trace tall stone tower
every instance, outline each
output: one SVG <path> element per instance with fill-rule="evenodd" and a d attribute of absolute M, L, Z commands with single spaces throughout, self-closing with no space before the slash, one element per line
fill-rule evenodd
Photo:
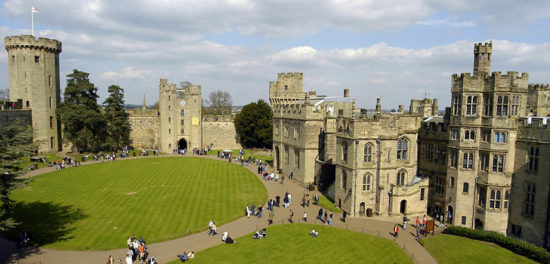
<path fill-rule="evenodd" d="M 60 103 L 59 55 L 62 50 L 62 46 L 61 42 L 53 39 L 41 38 L 36 39 L 34 36 L 28 35 L 5 37 L 5 48 L 8 53 L 8 57 L 10 100 L 13 101 L 21 100 L 24 108 L 32 110 L 32 125 L 36 134 L 34 138 L 35 142 L 40 142 L 39 147 L 39 152 L 60 151 L 62 146 L 61 137 L 61 128 L 56 111 Z"/>
<path fill-rule="evenodd" d="M 490 43 L 483 43 L 485 44 L 480 43 L 474 44 L 474 75 L 478 74 L 479 73 L 485 73 L 489 74 L 491 71 L 491 62 L 492 46 L 492 42 L 488 42 Z"/>
<path fill-rule="evenodd" d="M 174 84 L 169 84 L 167 79 L 161 79 L 159 87 L 160 137 L 161 152 L 170 153 L 175 150 L 182 149 L 189 151 L 193 149 L 202 147 L 202 127 L 201 122 L 202 108 L 201 85 L 190 85 L 185 87 L 179 88 Z"/>

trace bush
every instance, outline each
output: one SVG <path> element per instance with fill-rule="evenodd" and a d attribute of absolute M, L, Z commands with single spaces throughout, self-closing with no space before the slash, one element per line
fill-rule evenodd
<path fill-rule="evenodd" d="M 443 231 L 444 234 L 456 235 L 476 240 L 479 240 L 494 243 L 515 253 L 524 256 L 541 263 L 550 263 L 550 253 L 545 249 L 536 245 L 504 235 L 499 233 L 475 229 L 466 228 L 464 227 L 450 226 Z"/>

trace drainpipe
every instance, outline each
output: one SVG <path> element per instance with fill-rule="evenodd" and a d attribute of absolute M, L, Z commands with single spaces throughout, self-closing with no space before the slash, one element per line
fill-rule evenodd
<path fill-rule="evenodd" d="M 377 147 L 377 159 L 376 178 L 376 208 L 378 214 L 380 211 L 380 175 L 381 155 L 381 141 L 380 139 L 376 139 Z"/>

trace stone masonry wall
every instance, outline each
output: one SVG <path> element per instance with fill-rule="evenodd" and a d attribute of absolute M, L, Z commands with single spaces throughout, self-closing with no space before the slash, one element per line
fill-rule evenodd
<path fill-rule="evenodd" d="M 203 143 L 206 147 L 206 145 L 214 144 L 211 147 L 215 149 L 238 149 L 242 148 L 240 144 L 236 142 L 236 134 L 235 127 L 233 121 L 204 121 L 203 119 L 202 128 Z"/>
<path fill-rule="evenodd" d="M 140 111 L 130 112 L 129 120 L 131 128 L 130 139 L 134 148 L 157 149 L 159 148 L 159 130 L 160 126 L 159 122 L 159 118 L 156 113 L 156 109 L 144 112 Z"/>

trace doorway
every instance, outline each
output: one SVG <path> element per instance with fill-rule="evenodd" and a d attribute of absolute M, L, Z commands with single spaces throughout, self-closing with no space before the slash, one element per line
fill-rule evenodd
<path fill-rule="evenodd" d="M 277 146 L 275 146 L 275 160 L 277 171 L 280 171 L 281 170 L 280 161 L 280 154 L 279 147 Z"/>
<path fill-rule="evenodd" d="M 361 202 L 360 204 L 359 213 L 360 216 L 364 216 L 365 214 L 365 209 L 366 211 L 365 206 L 365 202 Z"/>
<path fill-rule="evenodd" d="M 178 149 L 181 150 L 187 150 L 187 141 L 183 138 L 181 138 L 178 142 Z"/>
<path fill-rule="evenodd" d="M 400 213 L 402 214 L 406 214 L 406 210 L 407 202 L 406 200 L 402 200 L 400 203 Z"/>

